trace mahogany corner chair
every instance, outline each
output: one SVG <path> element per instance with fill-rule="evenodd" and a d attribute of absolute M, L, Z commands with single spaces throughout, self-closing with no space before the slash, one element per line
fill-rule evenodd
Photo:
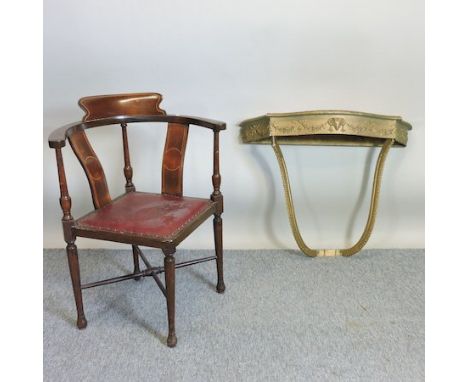
<path fill-rule="evenodd" d="M 86 113 L 81 122 L 76 122 L 57 129 L 49 137 L 49 146 L 55 149 L 60 189 L 60 203 L 63 213 L 62 222 L 69 267 L 77 311 L 77 327 L 82 330 L 87 326 L 82 299 L 82 289 L 149 276 L 153 278 L 167 300 L 168 329 L 167 346 L 176 347 L 177 340 L 175 329 L 175 269 L 216 259 L 217 269 L 217 293 L 224 293 L 223 268 L 222 228 L 223 197 L 220 191 L 221 178 L 219 168 L 219 132 L 226 128 L 225 123 L 196 117 L 168 115 L 159 106 L 163 96 L 157 93 L 138 93 L 95 96 L 79 99 L 79 105 Z M 155 193 L 137 192 L 132 180 L 132 170 L 128 145 L 127 125 L 138 122 L 168 122 L 162 165 L 162 189 L 160 194 Z M 81 283 L 77 248 L 75 241 L 77 237 L 83 237 L 132 244 L 134 270 L 131 274 L 86 284 Z M 209 199 L 183 197 L 183 174 L 184 156 L 190 124 L 212 129 L 214 134 L 212 183 L 214 189 Z M 106 125 L 120 125 L 122 129 L 124 162 L 125 193 L 117 198 L 111 199 L 103 169 L 84 130 Z M 95 210 L 77 220 L 71 216 L 71 199 L 69 195 L 61 150 L 66 144 L 67 139 L 84 170 L 88 180 Z M 217 255 L 175 264 L 174 257 L 177 245 L 213 214 L 215 253 Z M 164 254 L 164 267 L 155 267 L 151 265 L 140 249 L 140 245 L 161 249 Z M 165 286 L 157 276 L 164 272 Z M 140 258 L 147 267 L 140 271 Z"/>

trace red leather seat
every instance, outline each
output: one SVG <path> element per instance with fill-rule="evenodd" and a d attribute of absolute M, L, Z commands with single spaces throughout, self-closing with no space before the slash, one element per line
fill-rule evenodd
<path fill-rule="evenodd" d="M 213 207 L 213 201 L 206 199 L 140 192 L 130 192 L 114 200 L 105 206 L 86 215 L 76 221 L 75 227 L 79 229 L 85 229 L 149 237 L 166 241 L 174 238 L 190 223 Z"/>

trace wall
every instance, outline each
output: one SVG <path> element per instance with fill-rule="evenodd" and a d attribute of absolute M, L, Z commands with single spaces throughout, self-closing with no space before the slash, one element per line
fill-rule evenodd
<path fill-rule="evenodd" d="M 424 1 L 364 0 L 213 1 L 88 0 L 74 1 L 44 0 L 44 247 L 62 247 L 58 185 L 54 152 L 47 147 L 47 136 L 54 128 L 83 117 L 76 101 L 82 96 L 126 92 L 156 91 L 164 95 L 163 108 L 171 114 L 192 114 L 226 121 L 229 129 L 221 135 L 222 190 L 225 196 L 225 248 L 279 248 L 296 247 L 288 223 L 278 166 L 271 147 L 240 145 L 237 125 L 241 120 L 266 113 L 324 109 L 346 109 L 402 116 L 413 125 L 407 148 L 391 150 L 384 174 L 380 207 L 375 230 L 368 247 L 424 247 Z M 289 147 L 283 149 L 289 169 L 299 222 L 305 240 L 313 247 L 339 247 L 350 244 L 360 233 L 365 223 L 373 168 L 377 155 L 376 149 L 356 148 Z M 164 141 L 164 126 L 139 125 L 129 129 L 134 181 L 139 190 L 158 192 L 160 188 L 160 163 Z M 185 190 L 188 195 L 207 196 L 211 193 L 211 132 L 192 127 L 189 136 L 185 174 Z M 105 168 L 112 196 L 123 192 L 124 179 L 120 129 L 108 127 L 89 132 Z M 92 207 L 87 180 L 68 146 L 64 152 L 74 216 L 79 217 Z M 213 248 L 211 223 L 205 223 L 197 233 L 182 244 L 187 248 Z M 79 247 L 120 247 L 118 244 L 79 239 Z"/>

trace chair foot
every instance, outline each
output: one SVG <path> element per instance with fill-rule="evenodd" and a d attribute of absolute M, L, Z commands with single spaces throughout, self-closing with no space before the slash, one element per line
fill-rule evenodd
<path fill-rule="evenodd" d="M 77 325 L 78 329 L 85 329 L 87 326 L 87 321 L 85 317 L 83 316 L 77 318 Z"/>
<path fill-rule="evenodd" d="M 138 276 L 133 279 L 136 281 L 138 281 L 142 279 L 142 276 Z"/>
<path fill-rule="evenodd" d="M 216 288 L 217 293 L 222 294 L 225 292 L 225 285 L 223 281 L 222 283 L 218 283 L 217 287 Z"/>
<path fill-rule="evenodd" d="M 175 347 L 177 343 L 177 339 L 176 335 L 169 335 L 167 339 L 167 346 L 171 348 Z"/>

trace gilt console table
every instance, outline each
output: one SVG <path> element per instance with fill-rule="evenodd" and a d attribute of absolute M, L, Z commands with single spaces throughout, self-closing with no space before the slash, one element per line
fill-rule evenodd
<path fill-rule="evenodd" d="M 394 146 L 404 147 L 407 143 L 408 135 L 411 125 L 399 117 L 347 111 L 308 111 L 289 113 L 272 113 L 240 122 L 241 130 L 241 138 L 244 143 L 261 144 L 271 144 L 276 155 L 281 173 L 289 219 L 295 240 L 302 252 L 311 257 L 322 256 L 352 256 L 363 248 L 370 236 L 374 225 L 378 203 L 382 174 L 385 160 L 390 148 Z M 382 146 L 376 165 L 374 176 L 369 213 L 364 231 L 358 241 L 352 247 L 345 249 L 312 249 L 305 244 L 298 227 L 286 164 L 279 144 L 302 145 L 355 146 Z"/>

